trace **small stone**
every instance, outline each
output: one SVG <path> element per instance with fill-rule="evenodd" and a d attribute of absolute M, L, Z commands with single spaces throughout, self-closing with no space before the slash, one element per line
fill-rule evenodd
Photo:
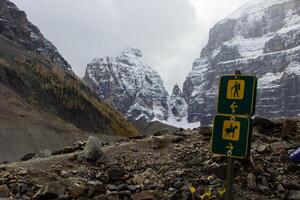
<path fill-rule="evenodd" d="M 206 136 L 211 136 L 212 132 L 211 128 L 209 127 L 199 127 L 198 131 L 199 133 L 200 134 Z"/>
<path fill-rule="evenodd" d="M 262 182 L 263 186 L 264 186 L 268 187 L 269 185 L 269 183 L 266 177 L 262 177 Z"/>
<path fill-rule="evenodd" d="M 155 198 L 155 196 L 151 193 L 147 191 L 142 191 L 142 192 L 131 195 L 132 200 L 154 200 Z"/>
<path fill-rule="evenodd" d="M 277 187 L 277 191 L 280 192 L 280 193 L 285 191 L 285 189 L 282 184 L 278 184 Z"/>
<path fill-rule="evenodd" d="M 294 200 L 300 200 L 300 190 L 290 190 L 288 194 L 287 199 Z"/>
<path fill-rule="evenodd" d="M 161 136 L 168 133 L 170 131 L 167 129 L 163 129 L 158 131 L 157 130 L 154 134 L 153 132 L 153 136 Z"/>
<path fill-rule="evenodd" d="M 106 175 L 110 181 L 115 181 L 119 180 L 123 177 L 125 172 L 124 171 L 118 164 L 114 164 L 110 165 L 108 170 L 106 171 Z"/>
<path fill-rule="evenodd" d="M 48 184 L 39 190 L 33 197 L 35 199 L 51 199 L 56 198 L 60 195 L 65 193 L 67 188 L 66 187 L 63 183 L 56 181 L 57 182 L 52 182 Z"/>
<path fill-rule="evenodd" d="M 257 149 L 257 152 L 260 153 L 267 153 L 269 150 L 269 145 L 264 144 L 260 144 Z"/>
<path fill-rule="evenodd" d="M 24 183 L 19 183 L 18 185 L 18 189 L 21 194 L 23 194 L 27 192 L 29 189 L 30 191 L 30 187 L 28 187 L 28 185 Z"/>
<path fill-rule="evenodd" d="M 0 178 L 0 185 L 2 185 L 8 183 L 8 179 L 6 178 Z"/>
<path fill-rule="evenodd" d="M 72 185 L 74 186 L 72 186 L 69 188 L 70 192 L 69 191 L 69 196 L 76 199 L 77 198 L 81 196 L 86 193 L 87 189 L 86 187 L 82 186 Z"/>
<path fill-rule="evenodd" d="M 106 188 L 107 189 L 111 191 L 117 191 L 118 189 L 118 187 L 114 185 L 107 185 Z"/>
<path fill-rule="evenodd" d="M 144 178 L 142 176 L 138 175 L 134 175 L 133 179 L 132 180 L 134 184 L 141 185 L 144 183 Z"/>
<path fill-rule="evenodd" d="M 247 179 L 247 187 L 250 189 L 254 190 L 256 187 L 256 177 L 253 173 L 249 173 L 251 174 L 248 174 Z"/>
<path fill-rule="evenodd" d="M 117 190 L 120 191 L 127 190 L 128 189 L 128 185 L 124 183 L 120 185 L 118 185 Z"/>
<path fill-rule="evenodd" d="M 69 196 L 64 194 L 59 194 L 61 195 L 58 195 L 57 199 L 60 200 L 69 200 L 73 199 Z"/>
<path fill-rule="evenodd" d="M 95 194 L 104 193 L 105 193 L 106 189 L 104 185 L 102 184 L 95 184 L 92 188 L 91 186 L 88 192 L 88 196 L 90 197 Z"/>
<path fill-rule="evenodd" d="M 270 188 L 262 185 L 258 185 L 258 191 L 261 192 L 261 193 L 266 195 L 267 194 L 270 192 Z"/>
<path fill-rule="evenodd" d="M 141 187 L 138 185 L 129 185 L 128 188 L 129 190 L 134 192 L 135 191 L 139 189 Z"/>
<path fill-rule="evenodd" d="M 5 173 L 1 173 L 0 176 L 0 177 L 4 178 L 8 178 L 12 175 L 8 172 L 3 172 Z"/>
<path fill-rule="evenodd" d="M 63 150 L 63 152 L 64 154 L 71 153 L 77 150 L 75 149 L 74 149 L 71 147 L 65 147 Z"/>
<path fill-rule="evenodd" d="M 60 173 L 60 175 L 64 176 L 68 175 L 68 172 L 64 170 L 63 169 Z"/>
<path fill-rule="evenodd" d="M 165 143 L 165 141 L 161 140 L 163 139 L 153 137 L 151 143 L 151 147 L 154 149 L 159 149 L 164 147 Z"/>
<path fill-rule="evenodd" d="M 10 195 L 10 191 L 7 185 L 1 185 L 0 188 L 0 197 L 9 197 Z"/>
<path fill-rule="evenodd" d="M 101 195 L 97 195 L 95 198 L 95 200 L 108 200 L 107 196 L 103 194 L 99 194 Z"/>
<path fill-rule="evenodd" d="M 22 161 L 27 161 L 34 158 L 36 155 L 35 153 L 31 153 L 27 154 L 20 159 Z"/>
<path fill-rule="evenodd" d="M 24 176 L 28 174 L 28 171 L 26 170 L 22 170 L 17 173 L 17 174 L 21 176 Z"/>
<path fill-rule="evenodd" d="M 287 142 L 285 141 L 281 141 L 277 142 L 270 144 L 270 148 L 271 147 L 273 151 L 277 151 L 281 149 L 289 149 L 291 145 Z"/>

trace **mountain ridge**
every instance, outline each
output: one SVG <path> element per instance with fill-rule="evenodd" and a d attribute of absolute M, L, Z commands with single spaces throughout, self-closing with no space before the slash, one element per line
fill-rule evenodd
<path fill-rule="evenodd" d="M 54 45 L 44 38 L 37 28 L 28 21 L 25 12 L 19 10 L 12 2 L 5 0 L 0 0 L 0 44 L 0 112 L 0 117 L 1 121 L 0 126 L 0 138 L 7 145 L 1 145 L 1 149 L 0 160 L 6 160 L 10 161 L 19 159 L 26 154 L 36 152 L 47 150 L 51 151 L 73 143 L 77 140 L 85 139 L 88 134 L 112 134 L 124 136 L 139 135 L 138 131 L 119 113 L 116 112 L 87 87 L 81 81 L 73 72 L 70 66 L 58 52 Z M 33 33 L 39 36 L 39 38 L 31 37 Z"/>
<path fill-rule="evenodd" d="M 216 101 L 219 76 L 227 74 L 233 74 L 235 70 L 240 70 L 244 73 L 258 76 L 257 114 L 267 117 L 292 116 L 297 116 L 300 111 L 300 101 L 299 72 L 300 64 L 297 58 L 300 52 L 299 45 L 299 33 L 300 19 L 299 15 L 300 1 L 284 0 L 273 0 L 263 1 L 259 0 L 246 5 L 246 7 L 236 10 L 233 14 L 216 24 L 210 31 L 207 45 L 202 49 L 200 58 L 195 60 L 192 70 L 187 77 L 183 86 L 183 91 L 189 105 L 188 118 L 189 122 L 201 120 L 202 125 L 211 123 L 212 117 L 216 112 Z M 246 12 L 252 12 L 251 16 Z"/>
<path fill-rule="evenodd" d="M 99 96 L 107 102 L 112 104 L 117 110 L 126 115 L 129 120 L 142 120 L 150 121 L 155 118 L 162 120 L 166 119 L 168 114 L 168 106 L 167 104 L 168 94 L 164 87 L 162 79 L 156 71 L 142 61 L 142 54 L 140 50 L 132 47 L 127 47 L 120 55 L 114 58 L 108 57 L 93 59 L 93 61 L 87 65 L 86 73 L 84 77 L 84 80 L 88 86 L 94 90 Z"/>

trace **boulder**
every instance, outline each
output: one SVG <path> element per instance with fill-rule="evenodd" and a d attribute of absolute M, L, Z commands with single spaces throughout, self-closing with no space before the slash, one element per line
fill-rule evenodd
<path fill-rule="evenodd" d="M 101 144 L 97 137 L 91 136 L 90 136 L 84 148 L 83 153 L 83 158 L 87 160 L 88 161 L 94 162 L 98 160 L 97 159 L 101 158 L 103 154 L 101 150 Z"/>
<path fill-rule="evenodd" d="M 274 134 L 275 130 L 277 130 L 280 125 L 279 124 L 268 119 L 263 118 L 261 117 L 255 116 L 253 119 L 253 125 L 256 130 L 260 133 L 263 134 L 270 135 Z"/>

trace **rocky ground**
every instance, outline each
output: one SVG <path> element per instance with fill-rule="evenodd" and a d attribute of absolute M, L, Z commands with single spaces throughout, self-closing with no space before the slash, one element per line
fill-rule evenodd
<path fill-rule="evenodd" d="M 210 142 L 211 132 L 210 128 L 200 128 L 192 130 L 178 130 L 172 133 L 157 133 L 156 136 L 131 138 L 111 144 L 103 144 L 93 137 L 89 138 L 88 142 L 79 142 L 60 151 L 52 152 L 53 155 L 46 158 L 38 158 L 30 159 L 30 155 L 23 159 L 28 161 L 18 162 L 0 165 L 0 199 L 87 199 L 110 200 L 127 199 L 140 200 L 163 199 L 224 199 L 224 183 L 226 164 L 226 159 L 212 155 L 210 148 Z M 234 193 L 236 199 L 300 199 L 300 164 L 290 162 L 287 156 L 300 145 L 300 119 L 284 119 L 273 121 L 258 118 L 254 119 L 255 129 L 252 139 L 251 157 L 247 160 L 235 160 Z"/>

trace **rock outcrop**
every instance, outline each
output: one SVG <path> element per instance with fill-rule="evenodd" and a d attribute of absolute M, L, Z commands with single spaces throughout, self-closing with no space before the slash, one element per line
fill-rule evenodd
<path fill-rule="evenodd" d="M 300 52 L 300 16 L 299 12 L 300 8 L 300 1 L 288 0 L 256 0 L 248 3 L 226 18 L 218 23 L 210 30 L 209 39 L 206 47 L 202 50 L 200 58 L 196 59 L 192 69 L 185 81 L 183 91 L 189 106 L 188 111 L 188 118 L 190 122 L 196 121 L 200 120 L 203 125 L 210 123 L 216 110 L 216 101 L 219 76 L 226 74 L 232 74 L 236 69 L 240 70 L 245 74 L 257 75 L 258 79 L 258 92 L 256 113 L 265 117 L 284 116 L 297 116 L 300 112 L 300 62 L 299 58 Z"/>
<path fill-rule="evenodd" d="M 181 90 L 178 85 L 176 85 L 173 87 L 173 91 L 170 97 L 169 98 L 169 113 L 170 111 L 169 117 L 172 117 L 177 120 L 175 121 L 180 121 L 184 118 L 187 117 L 187 111 L 188 107 L 187 103 L 184 98 L 184 96 Z"/>
<path fill-rule="evenodd" d="M 52 62 L 62 67 L 67 70 L 71 70 L 71 66 L 68 63 L 60 54 L 57 49 L 50 41 L 45 38 L 37 27 L 28 21 L 27 17 L 24 11 L 19 10 L 15 4 L 7 0 L 0 0 L 0 35 L 24 47 L 28 51 L 36 53 L 44 56 L 48 58 Z"/>
<path fill-rule="evenodd" d="M 119 111 L 125 115 L 129 120 L 144 120 L 149 121 L 155 118 L 162 120 L 167 119 L 168 113 L 168 94 L 165 89 L 162 80 L 158 73 L 142 61 L 142 54 L 140 50 L 133 48 L 126 48 L 121 54 L 121 55 L 115 58 L 109 57 L 101 58 L 97 58 L 87 65 L 86 73 L 84 79 L 88 86 L 94 90 L 98 94 L 100 98 L 114 106 Z"/>

